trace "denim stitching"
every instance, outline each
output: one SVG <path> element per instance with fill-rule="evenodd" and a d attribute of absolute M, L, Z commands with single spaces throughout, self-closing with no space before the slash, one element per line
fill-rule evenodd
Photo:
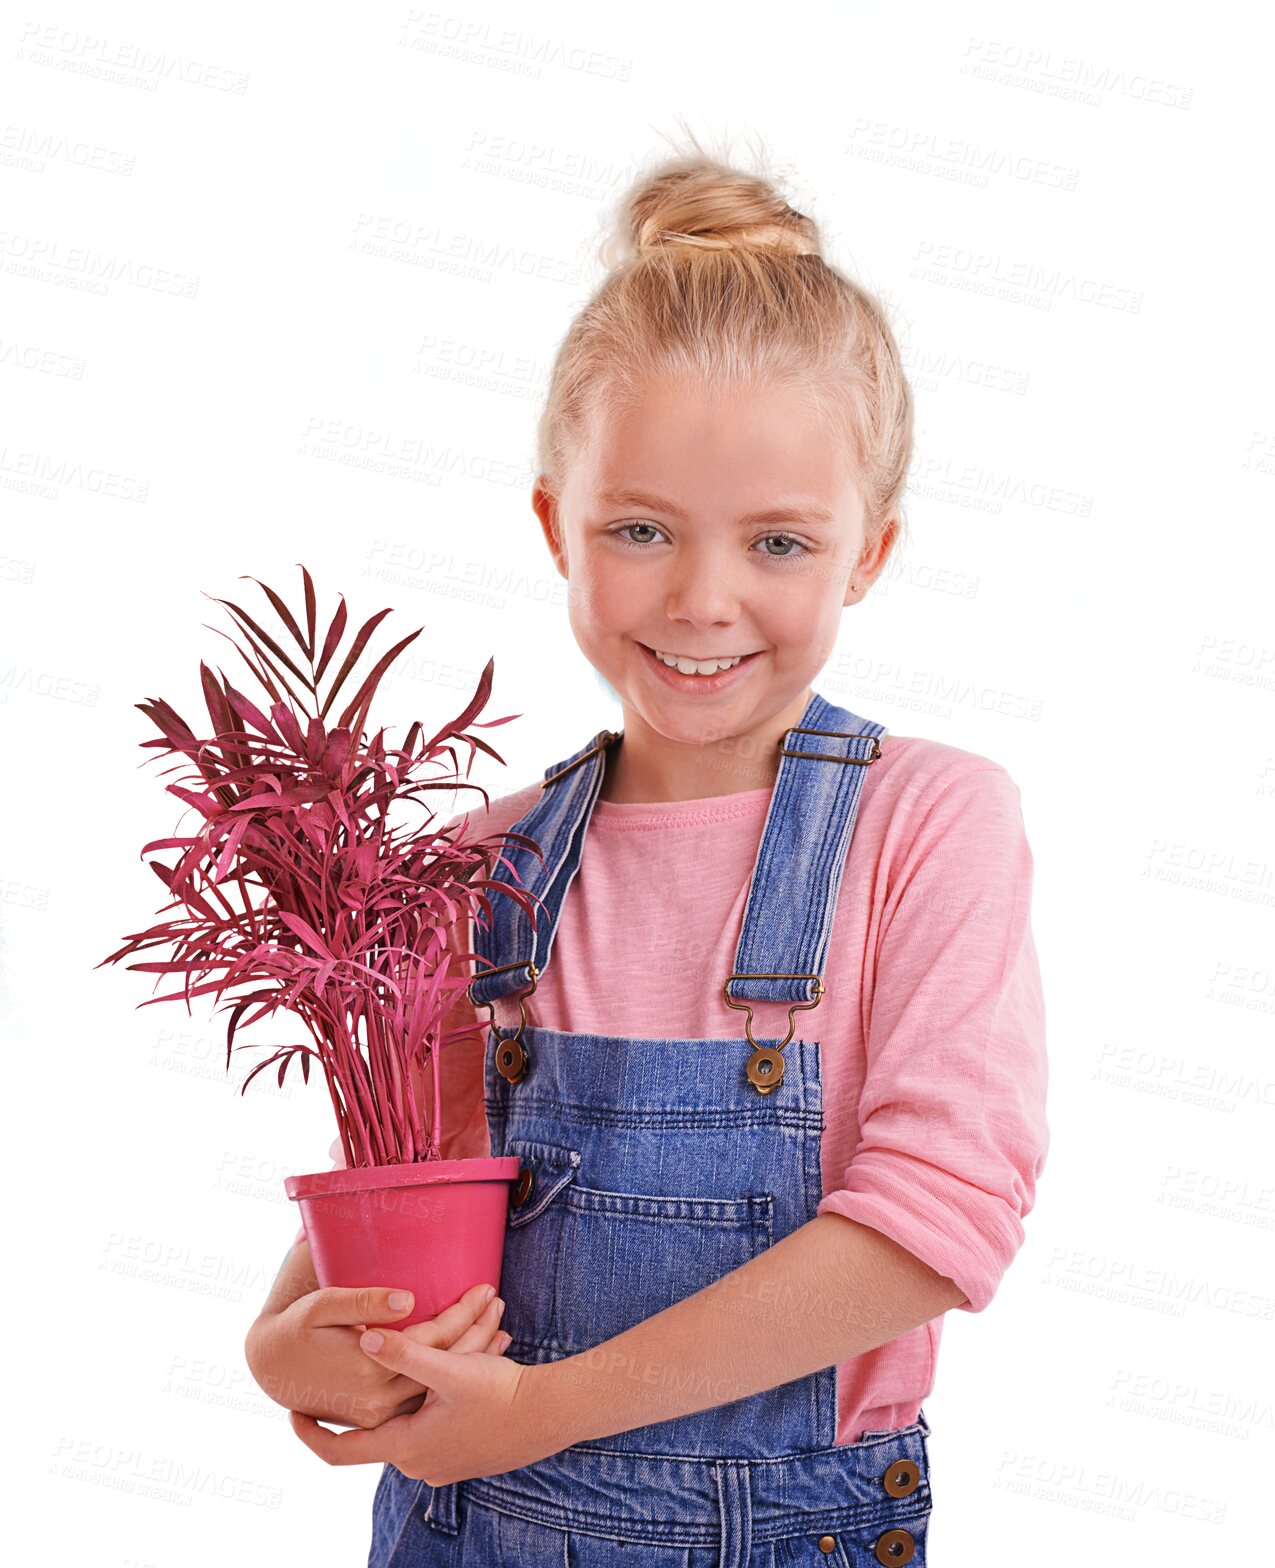
<path fill-rule="evenodd" d="M 398 1552 L 405 1533 L 409 1525 L 417 1516 L 417 1508 L 421 1492 L 425 1484 L 423 1479 L 415 1481 L 411 1495 L 410 1503 L 405 1510 L 402 1522 L 391 1546 L 389 1556 L 391 1560 Z M 383 1469 L 382 1481 L 386 1473 Z"/>

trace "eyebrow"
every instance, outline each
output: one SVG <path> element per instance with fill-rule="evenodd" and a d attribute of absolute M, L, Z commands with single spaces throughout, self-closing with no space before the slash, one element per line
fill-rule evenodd
<path fill-rule="evenodd" d="M 748 513 L 739 519 L 740 524 L 749 526 L 797 520 L 814 525 L 822 524 L 830 525 L 836 521 L 835 514 L 814 502 L 794 502 L 787 505 L 779 505 Z M 603 491 L 598 498 L 604 504 L 624 506 L 639 506 L 666 513 L 683 522 L 688 521 L 687 512 L 673 501 L 642 491 L 621 489 Z"/>

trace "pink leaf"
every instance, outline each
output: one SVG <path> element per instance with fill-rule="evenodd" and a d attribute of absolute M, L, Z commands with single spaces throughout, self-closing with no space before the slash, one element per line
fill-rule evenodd
<path fill-rule="evenodd" d="M 332 956 L 323 940 L 308 923 L 290 911 L 280 910 L 279 919 L 291 930 L 308 944 L 320 958 L 330 959 Z"/>

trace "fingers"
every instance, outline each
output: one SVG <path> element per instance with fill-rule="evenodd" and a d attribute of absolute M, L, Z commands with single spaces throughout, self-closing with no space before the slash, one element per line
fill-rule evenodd
<path fill-rule="evenodd" d="M 487 1306 L 477 1320 L 454 1341 L 450 1348 L 457 1352 L 481 1352 L 488 1349 L 497 1335 L 497 1330 L 505 1305 L 501 1297 L 495 1297 Z M 427 1338 L 423 1341 L 428 1344 L 436 1343 L 433 1339 Z M 402 1331 L 407 1334 L 412 1333 L 410 1328 Z"/>
<path fill-rule="evenodd" d="M 414 1299 L 410 1291 L 391 1288 L 362 1287 L 358 1288 L 326 1287 L 303 1298 L 306 1322 L 312 1326 L 343 1325 L 363 1327 L 376 1323 L 392 1323 L 411 1311 Z M 446 1348 L 473 1324 L 495 1292 L 494 1285 L 479 1283 L 469 1289 L 452 1305 L 420 1327 L 431 1329 L 431 1336 L 424 1343 Z"/>
<path fill-rule="evenodd" d="M 431 1344 L 425 1339 L 409 1338 L 407 1333 L 386 1327 L 370 1329 L 361 1336 L 359 1342 L 360 1349 L 373 1361 L 384 1369 L 406 1375 L 426 1390 L 451 1396 L 454 1392 L 459 1369 L 472 1362 L 472 1357 L 453 1354 L 451 1347 Z M 428 1324 L 413 1326 L 417 1328 L 429 1328 Z"/>
<path fill-rule="evenodd" d="M 363 1287 L 359 1288 L 325 1287 L 304 1298 L 306 1321 L 313 1326 L 338 1325 L 367 1325 L 373 1323 L 392 1323 L 411 1311 L 414 1299 L 411 1292 L 392 1288 Z"/>
<path fill-rule="evenodd" d="M 404 1400 L 388 1412 L 390 1417 L 413 1414 L 426 1402 L 427 1393 L 418 1393 Z"/>
<path fill-rule="evenodd" d="M 462 1336 L 475 1326 L 495 1294 L 494 1286 L 480 1283 L 472 1287 L 455 1303 L 433 1318 L 411 1326 L 404 1334 L 410 1333 L 413 1341 L 420 1345 L 441 1349 L 452 1348 Z M 489 1328 L 494 1328 L 496 1320 L 492 1320 Z"/>
<path fill-rule="evenodd" d="M 331 1465 L 347 1465 L 367 1463 L 381 1463 L 402 1457 L 399 1447 L 403 1426 L 412 1419 L 410 1415 L 394 1416 L 377 1428 L 370 1430 L 352 1430 L 334 1434 L 314 1418 L 292 1409 L 288 1414 L 294 1433 L 314 1452 Z"/>
<path fill-rule="evenodd" d="M 440 1405 L 449 1406 L 495 1390 L 507 1401 L 516 1390 L 524 1369 L 516 1360 L 505 1361 L 502 1369 L 482 1367 L 489 1358 L 486 1354 L 455 1354 L 454 1349 L 429 1346 L 413 1340 L 407 1333 L 386 1326 L 368 1329 L 360 1338 L 360 1347 L 368 1357 L 387 1370 L 407 1375 L 429 1393 L 417 1417 L 398 1418 L 404 1420 L 425 1419 L 425 1414 Z M 500 1337 L 508 1344 L 508 1335 Z"/>

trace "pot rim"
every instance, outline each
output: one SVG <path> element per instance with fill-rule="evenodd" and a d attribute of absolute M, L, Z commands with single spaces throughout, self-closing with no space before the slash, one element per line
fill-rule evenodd
<path fill-rule="evenodd" d="M 454 1160 L 433 1160 L 390 1164 L 350 1169 L 341 1167 L 320 1172 L 291 1175 L 284 1178 L 284 1186 L 288 1197 L 293 1200 L 385 1188 L 492 1181 L 512 1182 L 519 1173 L 521 1162 L 517 1155 L 497 1157 L 493 1156 Z"/>

